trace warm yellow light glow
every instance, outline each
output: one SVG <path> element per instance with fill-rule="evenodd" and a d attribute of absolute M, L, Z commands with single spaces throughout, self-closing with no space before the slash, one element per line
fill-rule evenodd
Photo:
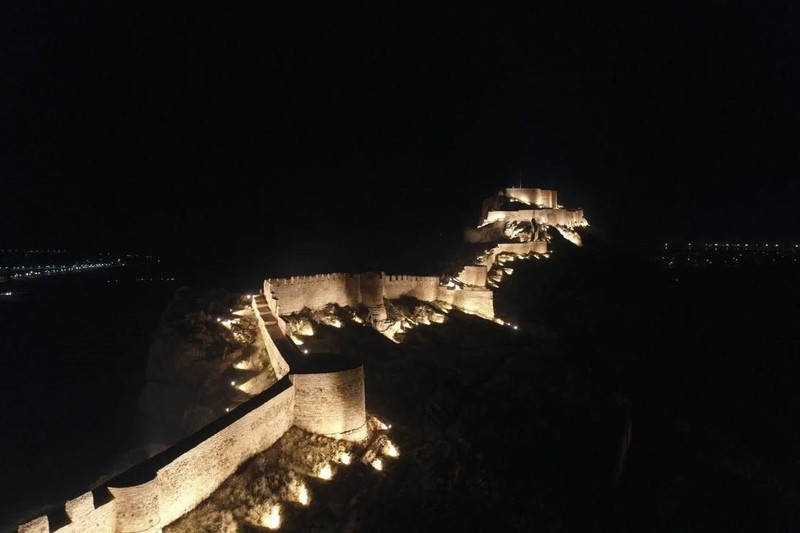
<path fill-rule="evenodd" d="M 390 426 L 381 421 L 376 419 L 377 423 L 379 429 L 383 430 L 387 430 L 390 429 Z"/>
<path fill-rule="evenodd" d="M 371 462 L 371 466 L 375 469 L 380 471 L 383 467 L 383 463 L 381 459 L 382 458 L 376 458 Z"/>
<path fill-rule="evenodd" d="M 399 457 L 399 451 L 396 447 L 391 441 L 387 440 L 383 450 L 383 453 L 391 457 Z"/>
<path fill-rule="evenodd" d="M 349 465 L 351 464 L 352 459 L 351 455 L 347 452 L 342 452 L 339 456 L 339 460 L 342 464 Z"/>
<path fill-rule="evenodd" d="M 337 319 L 334 319 L 331 323 L 331 325 L 337 328 L 341 328 L 342 327 L 342 323 Z"/>
<path fill-rule="evenodd" d="M 297 493 L 297 499 L 300 504 L 304 505 L 308 505 L 310 501 L 309 494 L 307 487 L 302 483 L 300 483 Z"/>
<path fill-rule="evenodd" d="M 244 370 L 250 369 L 252 367 L 252 363 L 249 359 L 245 359 L 234 364 L 233 366 L 235 369 Z"/>
<path fill-rule="evenodd" d="M 330 465 L 326 463 L 319 468 L 317 475 L 319 478 L 328 480 L 333 478 L 333 471 Z"/>
<path fill-rule="evenodd" d="M 280 505 L 274 504 L 268 512 L 263 515 L 261 521 L 263 525 L 270 529 L 279 529 L 281 522 L 280 509 Z"/>
<path fill-rule="evenodd" d="M 290 335 L 290 339 L 292 340 L 295 345 L 302 345 L 304 342 L 300 339 L 293 335 Z"/>

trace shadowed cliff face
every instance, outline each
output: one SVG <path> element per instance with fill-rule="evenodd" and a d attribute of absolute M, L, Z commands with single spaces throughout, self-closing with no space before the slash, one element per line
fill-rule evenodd
<path fill-rule="evenodd" d="M 148 350 L 147 381 L 139 397 L 139 406 L 148 440 L 156 448 L 162 448 L 198 430 L 251 396 L 231 384 L 239 385 L 264 371 L 270 374 L 265 382 L 274 382 L 275 378 L 258 341 L 256 325 L 242 296 L 220 289 L 182 287 L 162 313 L 160 328 Z"/>

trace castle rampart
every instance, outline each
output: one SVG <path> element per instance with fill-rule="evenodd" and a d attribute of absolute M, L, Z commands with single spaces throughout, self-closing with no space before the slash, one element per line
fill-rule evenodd
<path fill-rule="evenodd" d="M 579 208 L 574 209 L 542 209 L 533 211 L 533 220 L 538 224 L 566 226 L 569 227 L 586 225 L 583 210 Z"/>
<path fill-rule="evenodd" d="M 545 208 L 557 208 L 557 191 L 553 190 L 536 188 L 507 188 L 502 191 L 504 195 L 530 205 L 534 205 Z"/>
<path fill-rule="evenodd" d="M 224 417 L 219 420 L 227 423 L 158 470 L 161 515 L 164 524 L 169 524 L 189 511 L 206 498 L 246 460 L 274 444 L 293 424 L 294 389 L 285 377 L 279 386 L 268 389 L 266 399 L 256 407 L 248 409 L 242 416 L 228 422 Z"/>
<path fill-rule="evenodd" d="M 478 315 L 488 319 L 494 318 L 493 299 L 493 293 L 490 289 L 482 288 L 471 288 L 459 289 L 441 286 L 438 290 L 437 300 L 445 302 L 466 312 Z"/>
<path fill-rule="evenodd" d="M 500 221 L 506 222 L 519 221 L 530 221 L 534 219 L 534 214 L 536 210 L 526 209 L 525 210 L 503 211 L 488 211 L 484 224 L 489 224 Z"/>
<path fill-rule="evenodd" d="M 459 273 L 456 277 L 461 282 L 474 287 L 486 287 L 487 277 L 487 267 L 483 265 L 466 265 Z"/>
<path fill-rule="evenodd" d="M 294 424 L 298 427 L 319 434 L 335 438 L 350 440 L 362 440 L 367 434 L 363 367 L 359 365 L 349 370 L 326 373 L 297 373 L 292 375 L 292 380 L 295 386 L 297 403 L 294 413 Z"/>
<path fill-rule="evenodd" d="M 491 251 L 489 255 L 485 260 L 487 269 L 491 269 L 498 255 L 502 253 L 510 253 L 518 255 L 526 255 L 531 253 L 538 254 L 544 254 L 548 252 L 547 241 L 530 241 L 519 243 L 498 243 Z"/>
<path fill-rule="evenodd" d="M 18 527 L 19 533 L 156 533 L 191 510 L 206 498 L 246 460 L 273 445 L 297 420 L 304 428 L 337 438 L 359 440 L 366 436 L 366 415 L 362 365 L 352 365 L 344 370 L 314 372 L 313 368 L 298 376 L 287 375 L 269 388 L 175 445 L 124 472 L 104 485 L 110 495 L 109 501 L 95 507 L 93 492 L 88 492 L 65 503 L 67 524 L 51 524 L 47 515 L 37 517 Z M 279 347 L 288 343 L 262 294 L 252 299 L 261 332 L 277 374 L 290 368 Z M 297 378 L 298 386 L 293 385 L 291 378 Z"/>
<path fill-rule="evenodd" d="M 64 508 L 69 523 L 57 528 L 57 531 L 67 533 L 94 533 L 100 531 L 112 531 L 115 523 L 115 500 L 110 500 L 100 505 L 95 506 L 95 501 L 93 493 L 89 491 L 65 503 Z M 43 515 L 19 527 L 18 532 L 23 533 L 49 533 L 51 526 L 58 526 L 49 522 L 48 516 Z"/>
<path fill-rule="evenodd" d="M 305 307 L 316 309 L 332 303 L 342 306 L 350 306 L 359 304 L 358 283 L 358 278 L 354 278 L 352 274 L 336 273 L 301 276 L 285 278 L 268 279 L 273 297 L 276 301 L 281 314 L 289 314 L 300 311 Z"/>
<path fill-rule="evenodd" d="M 136 485 L 116 487 L 109 486 L 110 491 L 114 498 L 114 531 L 121 533 L 137 533 L 141 532 L 150 533 L 160 532 L 162 528 L 161 506 L 159 500 L 160 491 L 158 474 L 156 472 L 151 479 Z"/>
<path fill-rule="evenodd" d="M 280 338 L 285 335 L 286 329 L 285 321 L 279 316 L 273 313 L 264 294 L 254 295 L 251 301 L 252 306 L 258 327 L 260 336 L 263 341 L 267 354 L 276 376 L 279 379 L 288 374 L 290 369 L 286 360 L 276 344 L 275 339 Z"/>
<path fill-rule="evenodd" d="M 436 298 L 438 286 L 440 282 L 439 278 L 435 276 L 417 276 L 395 275 L 387 275 L 384 279 L 384 297 L 390 299 L 396 299 L 402 296 L 408 296 L 416 298 L 422 301 L 433 302 Z"/>

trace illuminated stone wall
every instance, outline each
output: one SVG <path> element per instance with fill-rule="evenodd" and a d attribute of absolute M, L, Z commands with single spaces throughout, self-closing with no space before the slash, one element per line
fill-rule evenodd
<path fill-rule="evenodd" d="M 579 226 L 586 225 L 586 221 L 584 217 L 583 210 L 579 208 L 573 209 L 551 209 L 542 209 L 511 211 L 489 211 L 486 217 L 485 224 L 491 224 L 499 222 L 524 221 L 528 221 L 532 220 L 539 224 L 571 226 Z M 471 235 L 476 232 L 465 233 L 465 235 Z"/>
<path fill-rule="evenodd" d="M 49 533 L 50 531 L 49 522 L 47 516 L 40 516 L 18 527 L 18 533 Z"/>
<path fill-rule="evenodd" d="M 247 459 L 267 449 L 292 426 L 294 418 L 294 388 L 285 382 L 283 390 L 238 418 L 233 411 L 230 415 L 233 420 L 186 450 L 155 472 L 150 480 L 128 486 L 115 486 L 115 479 L 108 482 L 108 489 L 113 497 L 109 502 L 95 508 L 91 492 L 66 502 L 65 507 L 71 523 L 52 529 L 46 516 L 41 516 L 17 527 L 20 533 L 156 533 L 193 508 L 206 498 Z M 172 454 L 179 444 L 160 453 Z M 158 460 L 158 455 L 144 463 Z"/>
<path fill-rule="evenodd" d="M 527 210 L 507 211 L 490 211 L 487 213 L 485 223 L 493 223 L 499 221 L 509 222 L 514 221 L 531 221 L 534 217 L 535 210 L 531 209 Z"/>
<path fill-rule="evenodd" d="M 266 349 L 270 363 L 275 373 L 277 379 L 284 377 L 289 371 L 289 366 L 275 343 L 275 339 L 285 335 L 286 327 L 285 321 L 277 315 L 272 312 L 266 298 L 262 293 L 253 297 L 251 303 L 255 315 L 260 337 Z"/>
<path fill-rule="evenodd" d="M 66 502 L 64 507 L 70 523 L 54 530 L 60 533 L 93 533 L 109 531 L 115 531 L 115 511 L 116 499 L 95 507 L 94 498 L 92 492 L 88 492 Z M 47 516 L 41 516 L 18 527 L 18 533 L 50 533 L 50 525 Z"/>
<path fill-rule="evenodd" d="M 297 421 L 299 427 L 335 438 L 359 440 L 367 435 L 363 367 L 348 370 L 318 374 L 291 375 L 297 386 L 287 377 L 189 437 L 108 482 L 106 486 L 111 496 L 108 502 L 95 507 L 93 495 L 90 491 L 64 504 L 69 523 L 51 525 L 46 514 L 18 526 L 19 533 L 156 533 L 194 508 L 214 491 L 250 457 L 269 448 Z M 260 333 L 279 379 L 290 370 L 276 343 L 285 341 L 285 322 L 273 314 L 271 307 L 278 308 L 278 299 L 262 294 L 253 297 L 252 302 Z M 296 406 L 295 399 L 298 392 L 300 403 Z M 354 280 L 353 275 L 341 279 Z"/>
<path fill-rule="evenodd" d="M 469 285 L 479 287 L 486 287 L 487 275 L 487 267 L 482 265 L 466 265 L 459 273 L 456 277 L 458 280 Z"/>
<path fill-rule="evenodd" d="M 480 288 L 473 288 L 457 289 L 440 286 L 438 292 L 438 300 L 445 302 L 466 312 L 478 315 L 488 319 L 494 318 L 493 299 L 493 293 L 490 289 Z"/>
<path fill-rule="evenodd" d="M 385 275 L 384 280 L 384 294 L 387 299 L 394 299 L 404 296 L 410 296 L 423 301 L 432 301 L 436 299 L 439 282 L 439 278 L 434 276 Z"/>
<path fill-rule="evenodd" d="M 289 387 L 262 405 L 239 418 L 183 454 L 158 471 L 158 481 L 160 489 L 160 505 L 163 525 L 170 524 L 205 499 L 246 460 L 271 446 L 293 425 L 294 399 L 294 387 Z"/>
<path fill-rule="evenodd" d="M 342 273 L 331 273 L 308 276 L 302 276 L 286 278 L 276 278 L 268 280 L 273 297 L 276 301 L 280 314 L 290 314 L 302 310 L 304 306 L 313 309 L 317 309 L 331 303 L 343 306 L 358 305 L 360 297 L 358 276 Z"/>
<path fill-rule="evenodd" d="M 317 374 L 293 374 L 292 378 L 295 388 L 295 401 L 294 424 L 305 430 L 335 438 L 354 440 L 362 440 L 366 435 L 366 410 L 363 367 L 360 366 L 351 370 Z"/>
<path fill-rule="evenodd" d="M 269 279 L 264 282 L 264 301 L 278 319 L 283 314 L 290 314 L 306 307 L 310 309 L 319 309 L 330 303 L 334 303 L 344 306 L 355 306 L 362 304 L 370 308 L 382 306 L 384 298 L 393 299 L 403 296 L 410 296 L 425 301 L 436 300 L 439 278 L 434 276 L 392 275 L 374 272 L 366 272 L 355 274 L 327 274 L 295 278 Z"/>
<path fill-rule="evenodd" d="M 502 253 L 511 253 L 521 255 L 525 255 L 531 253 L 543 254 L 548 252 L 547 241 L 530 241 L 522 243 L 500 243 L 495 246 L 487 257 L 485 261 L 487 269 L 491 269 L 498 255 Z"/>
<path fill-rule="evenodd" d="M 115 503 L 114 507 L 115 525 L 115 533 L 159 532 L 164 525 L 159 500 L 160 491 L 158 478 L 156 474 L 151 480 L 137 485 L 126 487 L 113 487 L 109 486 L 109 490 L 113 496 Z"/>
<path fill-rule="evenodd" d="M 534 188 L 506 188 L 502 192 L 507 196 L 529 204 L 549 208 L 557 208 L 557 191 L 553 190 Z"/>
<path fill-rule="evenodd" d="M 568 226 L 569 227 L 586 225 L 583 210 L 579 209 L 542 209 L 533 211 L 533 220 L 539 224 L 556 225 Z"/>

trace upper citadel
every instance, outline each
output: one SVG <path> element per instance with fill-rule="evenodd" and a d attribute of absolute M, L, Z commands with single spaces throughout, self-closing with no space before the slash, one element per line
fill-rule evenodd
<path fill-rule="evenodd" d="M 362 461 L 374 462 L 389 449 L 379 421 L 367 412 L 363 365 L 304 350 L 302 337 L 313 329 L 303 312 L 319 311 L 333 304 L 352 310 L 365 310 L 365 314 L 351 313 L 353 321 L 363 321 L 393 341 L 401 343 L 403 332 L 419 323 L 437 322 L 393 316 L 386 304 L 401 297 L 425 302 L 441 311 L 438 321 L 453 308 L 503 325 L 503 320 L 495 316 L 493 291 L 512 270 L 507 261 L 526 259 L 546 259 L 552 251 L 548 245 L 556 232 L 578 246 L 581 242 L 577 228 L 588 225 L 581 209 L 568 209 L 558 203 L 556 191 L 533 188 L 505 188 L 482 202 L 479 224 L 464 231 L 464 241 L 483 249 L 473 260 L 463 262 L 457 271 L 433 276 L 398 275 L 381 272 L 333 273 L 264 280 L 262 292 L 249 298 L 249 306 L 235 313 L 254 317 L 275 379 L 267 381 L 260 375 L 236 386 L 251 397 L 203 429 L 99 486 L 67 501 L 59 511 L 39 516 L 19 526 L 18 533 L 75 532 L 160 532 L 203 502 L 248 459 L 268 449 L 293 426 L 338 441 L 364 444 Z M 273 526 L 275 515 L 265 512 L 260 525 Z M 337 327 L 338 318 L 320 318 Z M 247 360 L 237 364 L 246 368 Z"/>

